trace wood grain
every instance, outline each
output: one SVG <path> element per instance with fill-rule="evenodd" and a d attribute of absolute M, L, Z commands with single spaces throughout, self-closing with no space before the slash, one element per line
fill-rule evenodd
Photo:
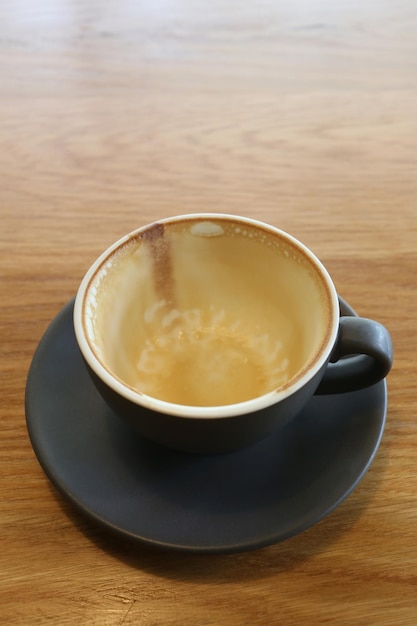
<path fill-rule="evenodd" d="M 71 0 L 2 0 L 0 7 L 0 392 L 0 622 L 6 624 L 188 625 L 229 624 L 415 625 L 417 621 L 417 424 L 415 303 L 417 256 L 416 163 L 417 133 L 417 8 L 413 0 L 313 1 L 161 0 L 125 1 Z M 82 276 L 96 255 L 121 235 L 158 217 L 207 210 L 252 216 L 286 229 L 311 247 L 326 264 L 340 293 L 363 315 L 381 320 L 392 332 L 396 361 L 389 379 L 389 412 L 384 440 L 370 471 L 356 490 L 335 512 L 311 529 L 279 545 L 242 555 L 205 557 L 155 552 L 146 547 L 135 549 L 84 520 L 51 488 L 33 453 L 26 433 L 23 400 L 27 371 L 37 343 L 53 317 L 73 295 Z"/>

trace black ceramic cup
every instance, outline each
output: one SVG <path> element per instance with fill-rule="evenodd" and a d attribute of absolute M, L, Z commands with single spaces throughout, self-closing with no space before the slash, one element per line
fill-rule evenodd
<path fill-rule="evenodd" d="M 161 220 L 130 233 L 106 250 L 91 266 L 79 287 L 74 308 L 74 325 L 78 344 L 92 378 L 106 403 L 139 434 L 167 447 L 195 453 L 217 453 L 233 450 L 256 441 L 297 415 L 315 393 L 341 393 L 354 391 L 377 383 L 387 375 L 392 365 L 392 346 L 389 332 L 377 321 L 356 317 L 341 317 L 336 289 L 326 269 L 308 248 L 288 234 L 272 226 L 247 218 L 218 214 L 192 214 Z"/>

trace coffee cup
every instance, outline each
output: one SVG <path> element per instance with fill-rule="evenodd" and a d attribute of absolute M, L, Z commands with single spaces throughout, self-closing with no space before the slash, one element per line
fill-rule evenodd
<path fill-rule="evenodd" d="M 95 261 L 85 275 L 77 292 L 74 309 L 74 326 L 78 345 L 92 379 L 107 405 L 140 435 L 166 447 L 194 453 L 216 453 L 230 451 L 257 441 L 295 417 L 316 393 L 342 393 L 355 391 L 377 383 L 387 375 L 392 365 L 392 347 L 389 331 L 376 321 L 358 317 L 341 317 L 336 289 L 325 267 L 308 248 L 292 236 L 277 228 L 252 219 L 229 215 L 205 213 L 179 216 L 161 220 L 138 229 L 116 242 Z"/>

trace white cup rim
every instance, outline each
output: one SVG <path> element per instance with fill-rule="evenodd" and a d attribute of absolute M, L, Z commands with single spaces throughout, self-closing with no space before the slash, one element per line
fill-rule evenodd
<path fill-rule="evenodd" d="M 125 384 L 104 366 L 93 350 L 86 335 L 83 319 L 85 307 L 85 296 L 91 281 L 99 269 L 112 254 L 151 225 L 147 224 L 130 232 L 109 246 L 92 264 L 83 278 L 76 294 L 73 317 L 75 333 L 78 345 L 85 360 L 93 372 L 111 389 L 122 397 L 140 407 L 161 413 L 186 418 L 209 418 L 214 419 L 230 417 L 255 412 L 276 404 L 295 393 L 310 381 L 328 361 L 338 334 L 339 324 L 339 303 L 337 293 L 331 277 L 323 264 L 310 249 L 297 239 L 285 231 L 256 219 L 229 214 L 217 213 L 191 213 L 166 218 L 153 222 L 160 224 L 172 223 L 185 221 L 224 220 L 263 229 L 288 241 L 306 256 L 324 281 L 329 298 L 331 313 L 331 320 L 326 339 L 319 354 L 311 366 L 293 379 L 289 384 L 252 399 L 237 403 L 218 406 L 203 407 L 171 403 L 142 393 Z"/>

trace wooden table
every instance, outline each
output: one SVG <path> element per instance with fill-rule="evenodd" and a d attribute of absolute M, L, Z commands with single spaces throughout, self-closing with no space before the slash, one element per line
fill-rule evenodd
<path fill-rule="evenodd" d="M 0 7 L 0 324 L 1 420 L 0 459 L 0 622 L 5 624 L 160 625 L 264 624 L 417 625 L 417 423 L 415 302 L 417 266 L 417 5 L 412 1 L 339 0 L 190 1 L 2 0 Z M 308 245 L 326 264 L 340 293 L 364 316 L 376 318 L 390 328 L 395 348 L 395 365 L 388 379 L 389 407 L 384 439 L 369 472 L 357 488 L 332 514 L 301 534 L 277 545 L 242 554 L 207 556 L 155 551 L 147 545 L 134 547 L 88 521 L 49 484 L 32 450 L 25 425 L 24 394 L 27 373 L 35 348 L 48 325 L 74 293 L 84 273 L 97 254 L 124 233 L 158 218 L 184 212 L 227 212 L 261 219 L 287 230 Z"/>

